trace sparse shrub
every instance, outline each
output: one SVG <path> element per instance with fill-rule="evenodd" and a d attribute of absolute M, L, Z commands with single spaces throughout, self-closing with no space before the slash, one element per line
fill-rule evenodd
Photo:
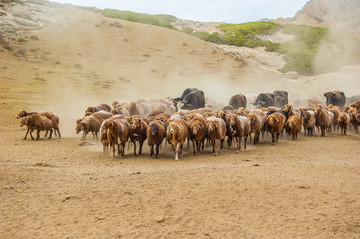
<path fill-rule="evenodd" d="M 20 49 L 16 52 L 16 56 L 17 55 L 25 56 L 26 52 L 26 50 L 24 49 Z"/>
<path fill-rule="evenodd" d="M 184 29 L 183 27 L 181 31 L 185 33 L 190 34 L 194 32 L 194 30 L 192 28 L 188 27 L 184 27 Z"/>
<path fill-rule="evenodd" d="M 122 25 L 118 22 L 114 22 L 110 24 L 111 27 L 122 28 Z"/>
<path fill-rule="evenodd" d="M 168 28 L 176 30 L 175 29 L 175 27 L 170 23 L 178 18 L 170 15 L 166 15 L 162 14 L 156 15 L 137 13 L 130 11 L 123 11 L 112 9 L 104 9 L 102 12 L 103 15 L 107 17 L 116 18 L 125 20 L 130 21 L 142 23 L 159 26 Z"/>
<path fill-rule="evenodd" d="M 36 35 L 31 35 L 30 38 L 32 40 L 39 40 L 38 36 Z"/>
<path fill-rule="evenodd" d="M 82 69 L 82 65 L 78 63 L 77 64 L 73 64 L 74 67 L 80 69 Z"/>
<path fill-rule="evenodd" d="M 148 54 L 144 54 L 141 56 L 146 57 L 150 57 L 150 55 Z"/>
<path fill-rule="evenodd" d="M 23 38 L 18 38 L 17 41 L 20 42 L 25 42 L 27 41 Z"/>

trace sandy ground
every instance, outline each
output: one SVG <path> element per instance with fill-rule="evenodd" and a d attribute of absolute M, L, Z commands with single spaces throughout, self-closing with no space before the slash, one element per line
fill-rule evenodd
<path fill-rule="evenodd" d="M 113 159 L 109 154 L 103 154 L 101 145 L 89 138 L 90 145 L 78 146 L 81 137 L 75 134 L 75 119 L 80 118 L 87 106 L 119 100 L 180 95 L 185 87 L 196 86 L 204 89 L 206 94 L 226 100 L 246 83 L 246 91 L 261 91 L 263 87 L 287 86 L 271 74 L 261 86 L 245 77 L 251 74 L 264 81 L 262 73 L 246 66 L 236 56 L 201 41 L 180 33 L 154 27 L 120 21 L 120 29 L 109 25 L 115 21 L 93 13 L 84 13 L 79 10 L 64 13 L 63 21 L 33 33 L 40 37 L 37 41 L 26 38 L 26 42 L 12 43 L 19 49 L 26 49 L 25 57 L 18 57 L 7 51 L 0 52 L 0 156 L 0 238 L 251 238 L 358 238 L 360 234 L 360 170 L 359 153 L 360 135 L 341 136 L 338 132 L 324 137 L 300 137 L 296 142 L 284 138 L 275 146 L 270 145 L 270 139 L 266 138 L 258 145 L 236 154 L 234 149 L 225 148 L 223 155 L 214 158 L 209 147 L 200 155 L 195 157 L 187 148 L 178 162 L 174 162 L 170 148 L 163 145 L 159 159 L 149 158 L 146 144 L 144 155 L 134 157 L 128 149 L 124 158 Z M 22 140 L 26 130 L 20 127 L 16 115 L 21 109 L 32 110 L 52 109 L 60 115 L 61 139 Z"/>

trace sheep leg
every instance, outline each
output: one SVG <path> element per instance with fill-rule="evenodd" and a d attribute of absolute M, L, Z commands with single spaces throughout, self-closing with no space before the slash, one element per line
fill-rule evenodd
<path fill-rule="evenodd" d="M 196 149 L 194 148 L 197 148 L 196 142 L 197 143 L 194 139 L 192 142 L 193 148 L 193 154 L 196 155 Z"/>
<path fill-rule="evenodd" d="M 136 157 L 136 141 L 134 139 L 133 143 L 134 147 L 134 154 Z"/>
<path fill-rule="evenodd" d="M 276 133 L 272 133 L 272 144 L 275 145 L 276 139 Z"/>
<path fill-rule="evenodd" d="M 61 134 L 58 127 L 57 129 L 56 127 L 55 133 L 57 130 L 59 138 L 61 138 Z"/>
<path fill-rule="evenodd" d="M 201 147 L 201 143 L 203 142 L 200 141 L 196 141 L 197 153 L 200 154 Z"/>
<path fill-rule="evenodd" d="M 103 153 L 105 153 L 106 144 L 104 142 L 103 145 Z"/>
<path fill-rule="evenodd" d="M 158 158 L 159 153 L 159 149 L 160 145 L 158 143 L 156 146 L 156 158 Z"/>
<path fill-rule="evenodd" d="M 213 147 L 213 153 L 215 153 L 215 140 L 211 140 L 211 143 Z"/>
<path fill-rule="evenodd" d="M 37 136 L 36 140 L 39 140 L 40 136 L 40 130 L 38 128 L 37 132 Z"/>
<path fill-rule="evenodd" d="M 50 132 L 49 139 L 51 139 L 53 131 L 51 128 Z"/>
<path fill-rule="evenodd" d="M 180 149 L 180 144 L 178 143 L 176 144 L 175 157 L 176 162 L 178 159 L 178 157 Z"/>
<path fill-rule="evenodd" d="M 150 156 L 153 156 L 154 152 L 154 145 L 151 145 L 150 148 Z"/>
<path fill-rule="evenodd" d="M 139 155 L 143 154 L 142 153 L 142 149 L 144 140 L 140 140 L 139 143 Z"/>
<path fill-rule="evenodd" d="M 93 131 L 92 130 L 93 139 L 95 139 L 95 135 Z"/>
<path fill-rule="evenodd" d="M 26 134 L 23 140 L 26 140 L 28 134 L 30 130 L 30 128 L 28 126 Z"/>
<path fill-rule="evenodd" d="M 98 132 L 95 132 L 96 139 L 98 142 Z"/>
<path fill-rule="evenodd" d="M 33 138 L 32 133 L 34 130 L 34 129 L 31 129 L 30 132 L 31 139 L 34 140 L 34 136 Z"/>
<path fill-rule="evenodd" d="M 83 135 L 83 141 L 85 141 L 86 137 L 88 133 L 89 132 L 84 132 Z"/>
<path fill-rule="evenodd" d="M 244 141 L 244 149 L 246 149 L 247 141 L 246 143 L 247 139 L 248 136 L 245 136 Z M 251 142 L 251 141 L 250 140 L 250 142 Z"/>
<path fill-rule="evenodd" d="M 45 137 L 47 137 L 49 131 L 47 130 L 44 136 Z"/>
<path fill-rule="evenodd" d="M 223 140 L 220 140 L 220 150 L 224 149 L 223 148 L 225 139 L 221 139 Z"/>
<path fill-rule="evenodd" d="M 113 158 L 115 158 L 115 143 L 112 144 L 113 150 Z"/>
<path fill-rule="evenodd" d="M 214 150 L 213 150 L 214 152 L 214 156 L 217 156 L 218 154 L 217 149 L 218 141 L 216 140 L 214 140 L 213 146 Z"/>

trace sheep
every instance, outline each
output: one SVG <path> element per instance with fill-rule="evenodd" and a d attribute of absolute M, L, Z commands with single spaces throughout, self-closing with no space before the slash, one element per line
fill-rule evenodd
<path fill-rule="evenodd" d="M 84 115 L 87 116 L 92 115 L 99 119 L 99 120 L 101 123 L 105 120 L 113 116 L 113 114 L 109 112 L 102 110 L 100 110 L 100 111 L 92 113 L 88 112 Z"/>
<path fill-rule="evenodd" d="M 162 113 L 158 115 L 157 115 L 154 120 L 159 120 L 165 123 L 166 123 L 169 118 L 170 120 L 171 115 L 167 113 Z"/>
<path fill-rule="evenodd" d="M 350 115 L 347 113 L 341 113 L 338 118 L 338 122 L 340 129 L 341 127 L 341 133 L 345 135 L 346 135 L 347 128 L 349 127 L 350 121 Z"/>
<path fill-rule="evenodd" d="M 27 132 L 24 138 L 24 140 L 26 140 L 28 132 L 30 131 L 30 135 L 32 139 L 33 140 L 34 140 L 34 136 L 33 138 L 32 133 L 34 130 L 37 130 L 37 136 L 36 140 L 40 139 L 40 131 L 50 131 L 49 139 L 51 139 L 54 126 L 52 121 L 45 116 L 38 113 L 34 113 L 30 115 L 25 117 L 22 117 L 20 125 L 22 128 L 25 124 L 28 128 Z"/>
<path fill-rule="evenodd" d="M 125 149 L 125 145 L 129 138 L 130 134 L 130 126 L 128 122 L 124 119 L 117 119 L 112 118 L 105 120 L 103 126 L 107 131 L 107 139 L 110 145 L 113 149 L 113 158 L 115 158 L 115 145 L 118 145 L 118 154 L 122 156 L 124 156 Z M 119 144 L 118 139 L 120 139 L 120 143 Z"/>
<path fill-rule="evenodd" d="M 261 132 L 263 132 L 266 116 L 264 112 L 258 109 L 254 109 L 256 110 L 251 111 L 247 116 L 250 122 L 250 129 L 251 127 L 250 136 L 250 140 L 251 144 L 253 143 L 254 145 L 259 142 L 260 131 Z M 253 133 L 253 137 L 252 135 Z"/>
<path fill-rule="evenodd" d="M 325 135 L 325 130 L 328 130 L 330 133 L 331 131 L 331 127 L 334 116 L 333 113 L 326 110 L 321 107 L 317 107 L 315 110 L 316 126 L 321 129 L 321 136 L 324 137 Z"/>
<path fill-rule="evenodd" d="M 155 157 L 158 158 L 159 152 L 159 147 L 162 143 L 164 139 L 166 136 L 165 123 L 159 120 L 154 120 L 148 125 L 146 130 L 147 142 L 150 148 L 150 156 L 153 156 L 154 154 L 154 145 L 156 145 L 156 148 Z"/>
<path fill-rule="evenodd" d="M 226 131 L 227 141 L 228 147 L 231 147 L 232 145 L 232 136 L 230 127 L 230 123 L 229 118 L 230 114 L 226 114 L 228 113 L 224 110 L 220 110 L 218 111 L 216 116 L 219 118 L 223 119 L 226 125 Z"/>
<path fill-rule="evenodd" d="M 339 115 L 342 113 L 342 109 L 338 106 L 335 106 L 331 104 L 330 104 L 327 106 L 327 110 L 333 113 L 334 115 L 333 125 L 334 131 L 339 127 L 338 122 Z"/>
<path fill-rule="evenodd" d="M 198 155 L 199 153 L 200 155 L 200 148 L 204 149 L 204 142 L 207 136 L 207 123 L 204 117 L 200 116 L 193 118 L 190 122 L 190 131 L 189 129 L 190 140 L 192 141 L 193 145 L 193 154 L 195 155 L 197 150 Z M 195 150 L 195 146 L 196 144 L 196 148 Z"/>
<path fill-rule="evenodd" d="M 237 146 L 236 153 L 240 153 L 239 152 L 241 148 L 241 141 L 243 137 L 244 139 L 244 149 L 246 149 L 246 145 L 247 137 L 249 136 L 251 129 L 250 123 L 249 119 L 245 116 L 231 115 L 230 118 L 230 125 L 232 136 L 235 137 L 235 138 L 237 142 Z"/>
<path fill-rule="evenodd" d="M 294 114 L 292 116 L 291 114 L 285 124 L 285 128 L 288 135 L 292 136 L 292 140 L 298 139 L 297 138 L 297 134 L 300 132 L 302 124 L 301 118 L 298 115 Z"/>
<path fill-rule="evenodd" d="M 272 135 L 272 144 L 275 145 L 277 141 L 278 143 L 279 136 L 283 129 L 285 124 L 286 118 L 284 114 L 278 113 L 277 112 L 268 116 L 265 122 L 266 127 L 268 132 L 270 132 Z"/>
<path fill-rule="evenodd" d="M 184 119 L 185 121 L 190 122 L 193 118 L 198 117 L 202 117 L 204 116 L 198 113 L 191 113 L 187 115 L 184 117 Z"/>
<path fill-rule="evenodd" d="M 98 118 L 92 115 L 88 115 L 90 116 L 85 116 L 83 119 L 77 120 L 76 133 L 77 134 L 81 131 L 83 131 L 83 134 L 81 140 L 84 141 L 85 141 L 86 137 L 89 132 L 92 132 L 94 137 L 95 135 L 97 140 L 98 138 L 98 136 L 97 135 L 101 126 L 101 122 L 98 119 Z"/>
<path fill-rule="evenodd" d="M 315 112 L 312 110 L 304 110 L 302 114 L 302 123 L 304 130 L 304 136 L 306 136 L 306 131 L 308 135 L 309 136 L 313 136 L 314 131 L 315 127 L 316 120 L 315 116 Z"/>
<path fill-rule="evenodd" d="M 207 118 L 207 126 L 208 130 L 207 133 L 209 138 L 211 142 L 212 143 L 214 156 L 217 156 L 218 154 L 217 148 L 218 142 L 219 140 L 220 142 L 220 150 L 222 150 L 223 146 L 224 139 L 226 135 L 226 125 L 223 119 L 212 116 L 212 117 Z"/>
<path fill-rule="evenodd" d="M 154 110 L 150 112 L 146 117 L 148 120 L 150 122 L 154 120 L 156 116 L 162 113 L 164 113 L 163 111 L 159 110 Z"/>
<path fill-rule="evenodd" d="M 94 113 L 99 111 L 102 110 L 109 112 L 111 111 L 111 106 L 107 104 L 100 104 L 100 105 L 93 107 L 92 106 L 88 107 L 86 111 L 85 112 L 85 113 L 89 112 L 90 113 Z"/>
<path fill-rule="evenodd" d="M 355 103 L 354 105 L 350 105 L 349 109 L 347 111 L 348 115 L 349 113 L 350 119 L 350 124 L 353 125 L 354 129 L 354 132 L 357 133 L 358 133 L 358 128 L 360 124 L 360 120 L 359 122 L 358 117 L 359 111 L 357 109 Z"/>
<path fill-rule="evenodd" d="M 172 145 L 174 151 L 174 155 L 176 162 L 178 159 L 179 153 L 181 153 L 182 149 L 182 147 L 184 143 L 188 137 L 188 127 L 186 121 L 185 121 L 181 119 L 175 119 L 167 126 L 166 137 L 168 143 Z"/>
<path fill-rule="evenodd" d="M 108 134 L 107 129 L 104 125 L 106 121 L 106 120 L 101 124 L 100 131 L 100 138 L 101 142 L 103 145 L 103 153 L 108 152 L 109 141 L 107 136 Z"/>
<path fill-rule="evenodd" d="M 136 141 L 139 141 L 139 154 L 140 156 L 142 152 L 142 148 L 143 144 L 147 137 L 146 133 L 147 125 L 148 127 L 148 122 L 145 118 L 137 117 L 133 117 L 132 115 L 131 119 L 130 128 L 130 138 L 134 146 L 134 154 L 136 157 Z"/>
<path fill-rule="evenodd" d="M 18 113 L 17 118 L 18 119 L 37 113 L 42 115 L 46 117 L 50 120 L 52 121 L 54 128 L 55 137 L 56 136 L 58 132 L 58 137 L 61 138 L 61 134 L 59 130 L 59 118 L 57 114 L 51 111 L 47 110 L 42 111 L 38 112 L 27 112 L 24 110 L 23 110 Z M 45 137 L 46 137 L 48 132 L 46 132 Z M 28 131 L 27 134 L 29 131 L 28 129 Z"/>

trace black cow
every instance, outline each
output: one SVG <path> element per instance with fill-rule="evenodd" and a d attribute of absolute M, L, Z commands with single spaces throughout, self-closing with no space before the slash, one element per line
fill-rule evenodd
<path fill-rule="evenodd" d="M 240 94 L 237 94 L 231 97 L 230 101 L 229 102 L 229 107 L 230 105 L 232 109 L 237 109 L 241 107 L 247 108 L 246 107 L 247 103 L 247 99 L 246 98 L 243 94 L 239 93 Z"/>
<path fill-rule="evenodd" d="M 173 99 L 174 104 L 177 110 L 182 109 L 192 110 L 193 109 L 201 108 L 205 107 L 205 101 L 204 92 L 195 88 L 189 88 L 185 89 L 181 97 L 176 97 L 178 98 Z"/>
<path fill-rule="evenodd" d="M 324 93 L 324 95 L 326 98 L 326 105 L 333 104 L 331 105 L 342 107 L 342 109 L 345 105 L 346 101 L 346 97 L 344 93 L 345 92 L 339 91 L 334 91 L 332 92 L 328 92 Z"/>
<path fill-rule="evenodd" d="M 288 104 L 288 92 L 279 90 L 277 90 L 273 92 L 275 103 L 276 106 L 280 108 L 281 108 L 285 105 Z"/>
<path fill-rule="evenodd" d="M 275 101 L 274 94 L 270 93 L 262 93 L 258 95 L 258 96 L 253 104 L 256 108 L 265 108 L 271 106 L 275 106 Z"/>

